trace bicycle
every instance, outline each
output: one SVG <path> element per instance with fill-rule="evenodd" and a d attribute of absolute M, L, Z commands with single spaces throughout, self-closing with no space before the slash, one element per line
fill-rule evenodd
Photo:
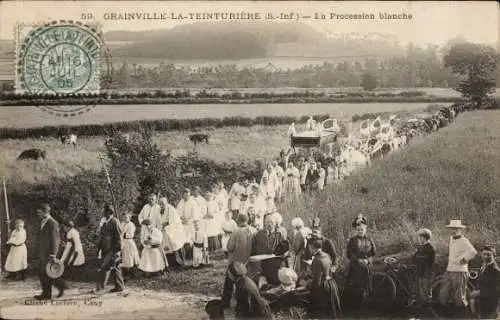
<path fill-rule="evenodd" d="M 417 296 L 415 288 L 411 284 L 412 279 L 408 273 L 415 271 L 416 266 L 399 264 L 397 259 L 390 257 L 386 257 L 383 261 L 385 265 L 385 270 L 372 272 L 369 281 L 369 285 L 368 300 L 378 306 L 403 307 L 410 308 L 415 306 L 417 301 Z"/>

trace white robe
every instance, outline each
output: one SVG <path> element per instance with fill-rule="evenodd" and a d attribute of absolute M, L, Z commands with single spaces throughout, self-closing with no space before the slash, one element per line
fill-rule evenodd
<path fill-rule="evenodd" d="M 241 202 L 241 195 L 245 193 L 246 193 L 246 191 L 245 187 L 244 187 L 238 183 L 234 183 L 229 193 L 229 206 L 230 210 L 240 210 Z"/>
<path fill-rule="evenodd" d="M 214 237 L 220 234 L 221 225 L 223 221 L 223 217 L 221 212 L 219 206 L 215 200 L 211 200 L 206 202 L 207 209 L 202 221 L 204 230 L 208 237 Z"/>
<path fill-rule="evenodd" d="M 66 243 L 64 251 L 61 257 L 61 260 L 64 261 L 68 258 L 68 263 L 74 259 L 73 266 L 82 266 L 85 262 L 85 258 L 79 232 L 75 228 L 71 228 L 68 232 L 66 237 L 68 241 Z M 75 247 L 72 249 L 72 241 Z M 76 259 L 75 257 L 76 254 Z"/>
<path fill-rule="evenodd" d="M 123 231 L 122 240 L 122 260 L 121 267 L 127 268 L 131 268 L 139 264 L 140 260 L 139 253 L 135 242 L 133 238 L 135 233 L 136 227 L 133 222 L 129 221 L 128 223 L 122 223 L 122 233 Z"/>
<path fill-rule="evenodd" d="M 9 239 L 6 244 L 11 244 L 9 252 L 5 264 L 5 270 L 8 272 L 16 272 L 24 270 L 28 268 L 27 259 L 27 248 L 25 244 L 26 240 L 26 232 L 24 228 L 18 230 L 16 229 L 12 231 Z"/>
<path fill-rule="evenodd" d="M 183 220 L 184 230 L 187 240 L 190 241 L 194 232 L 193 223 L 194 220 L 200 221 L 201 217 L 201 212 L 194 197 L 190 196 L 186 202 L 184 199 L 180 200 L 177 206 L 177 210 L 182 220 Z"/>
<path fill-rule="evenodd" d="M 160 230 L 153 227 L 151 230 L 145 228 L 144 238 L 141 241 L 144 247 L 142 251 L 139 265 L 139 269 L 145 272 L 157 272 L 161 271 L 165 269 L 167 265 L 166 259 L 164 255 L 163 249 L 161 247 L 163 236 L 162 232 Z M 145 245 L 145 240 L 150 236 L 150 243 Z M 152 246 L 160 246 L 153 249 Z"/>
<path fill-rule="evenodd" d="M 183 225 L 178 212 L 172 206 L 172 210 L 168 210 L 168 225 L 165 226 L 163 230 L 163 246 L 167 253 L 174 252 L 181 249 L 184 245 L 188 241 L 186 237 L 184 225 Z"/>
<path fill-rule="evenodd" d="M 224 214 L 229 210 L 228 203 L 229 201 L 227 193 L 225 190 L 222 190 L 216 195 L 215 200 L 219 207 L 222 214 Z"/>
<path fill-rule="evenodd" d="M 248 214 L 249 207 L 250 208 L 254 208 L 255 216 L 256 216 L 255 223 L 257 225 L 261 227 L 262 229 L 263 225 L 264 216 L 266 212 L 267 207 L 265 202 L 262 198 L 258 197 L 257 197 L 253 203 L 249 198 L 247 201 L 245 201 L 241 212 L 244 214 Z"/>
<path fill-rule="evenodd" d="M 275 208 L 275 204 L 274 202 L 276 191 L 275 187 L 269 182 L 266 184 L 262 183 L 261 188 L 261 193 L 260 193 L 264 199 L 266 208 L 266 213 L 270 213 L 274 212 Z"/>
<path fill-rule="evenodd" d="M 319 171 L 319 178 L 317 182 L 319 191 L 324 189 L 326 174 L 326 172 L 324 168 L 320 168 Z"/>
<path fill-rule="evenodd" d="M 138 216 L 138 221 L 140 225 L 141 223 L 141 239 L 143 238 L 145 231 L 146 227 L 142 225 L 142 221 L 146 219 L 150 221 L 152 226 L 161 230 L 162 226 L 158 224 L 160 224 L 160 207 L 157 203 L 152 206 L 149 204 L 145 204 Z"/>
<path fill-rule="evenodd" d="M 284 187 L 284 193 L 285 197 L 294 198 L 298 198 L 301 192 L 300 185 L 300 174 L 299 170 L 295 167 L 291 168 L 287 168 L 286 172 Z"/>
<path fill-rule="evenodd" d="M 201 229 L 199 230 L 194 232 L 192 240 L 193 245 L 194 244 L 202 244 L 203 248 L 198 247 L 194 245 L 193 246 L 193 267 L 197 267 L 201 264 L 208 264 L 208 250 L 207 252 L 208 244 L 208 238 L 206 233 Z"/>

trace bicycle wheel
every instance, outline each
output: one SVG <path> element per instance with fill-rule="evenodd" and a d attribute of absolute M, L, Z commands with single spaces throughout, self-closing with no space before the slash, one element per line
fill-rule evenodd
<path fill-rule="evenodd" d="M 369 300 L 375 303 L 389 304 L 395 301 L 397 296 L 397 292 L 396 285 L 392 277 L 387 274 L 383 272 L 374 272 L 370 278 L 370 285 Z"/>

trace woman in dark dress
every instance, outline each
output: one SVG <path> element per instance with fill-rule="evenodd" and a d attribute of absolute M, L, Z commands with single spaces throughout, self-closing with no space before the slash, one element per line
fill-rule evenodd
<path fill-rule="evenodd" d="M 323 239 L 319 238 L 315 238 L 312 242 L 311 245 L 313 252 L 313 261 L 311 267 L 311 273 L 312 279 L 307 286 L 310 291 L 310 309 L 311 315 L 315 318 L 340 318 L 341 314 L 341 310 L 338 287 L 331 273 L 332 267 L 332 261 L 329 254 L 322 251 L 322 247 L 324 243 Z"/>
<path fill-rule="evenodd" d="M 368 294 L 369 281 L 372 265 L 372 259 L 376 253 L 375 245 L 372 239 L 366 235 L 367 227 L 367 219 L 360 214 L 352 223 L 352 227 L 356 229 L 356 235 L 351 238 L 350 239 L 347 245 L 347 257 L 350 262 L 349 269 L 347 274 L 343 297 L 345 309 L 359 309 L 363 303 Z"/>

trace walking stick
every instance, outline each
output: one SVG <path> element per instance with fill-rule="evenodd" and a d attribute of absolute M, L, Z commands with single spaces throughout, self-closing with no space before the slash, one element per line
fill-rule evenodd
<path fill-rule="evenodd" d="M 7 231 L 8 236 L 10 233 L 10 224 L 9 209 L 8 202 L 6 185 L 5 180 L 5 176 L 3 179 L 3 187 L 4 201 L 6 217 Z"/>
<path fill-rule="evenodd" d="M 115 208 L 115 212 L 117 216 L 118 219 L 119 217 L 119 211 L 114 194 L 110 177 L 106 165 L 104 161 L 104 157 L 101 153 L 99 156 L 99 158 L 101 161 L 107 180 L 108 187 L 112 198 L 113 206 Z"/>

